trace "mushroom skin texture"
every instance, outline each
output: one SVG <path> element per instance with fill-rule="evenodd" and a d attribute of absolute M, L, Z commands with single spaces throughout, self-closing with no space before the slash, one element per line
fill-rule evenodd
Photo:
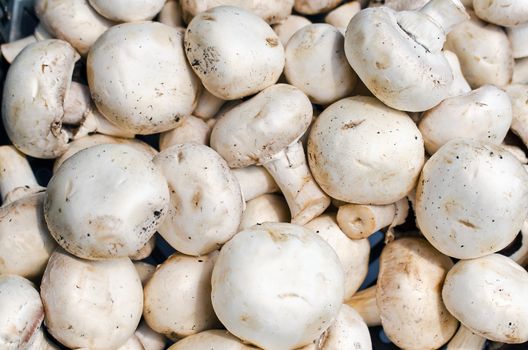
<path fill-rule="evenodd" d="M 311 171 L 315 179 L 324 191 L 333 198 L 351 203 L 380 205 L 391 204 L 403 198 L 414 187 L 424 161 L 424 149 L 422 137 L 417 127 L 408 115 L 403 112 L 391 109 L 374 98 L 368 97 L 357 96 L 340 100 L 326 108 L 316 120 L 311 130 L 308 142 L 308 158 Z"/>
<path fill-rule="evenodd" d="M 290 38 L 294 35 L 297 31 L 305 26 L 312 24 L 308 19 L 302 16 L 294 15 L 289 15 L 283 22 L 273 25 L 273 29 L 277 34 L 283 46 L 285 47 Z"/>
<path fill-rule="evenodd" d="M 167 0 L 164 4 L 158 15 L 158 21 L 164 24 L 168 25 L 172 27 L 184 27 L 185 25 L 183 22 L 182 14 L 183 15 L 181 7 L 180 2 L 176 0 Z"/>
<path fill-rule="evenodd" d="M 377 304 L 376 297 L 376 284 L 368 288 L 363 289 L 354 294 L 350 299 L 346 301 L 346 304 L 351 307 L 360 314 L 361 317 L 369 327 L 381 326 L 381 320 L 379 308 Z"/>
<path fill-rule="evenodd" d="M 468 93 L 454 97 L 447 98 L 438 105 L 424 113 L 419 123 L 419 129 L 424 139 L 426 151 L 432 155 L 442 146 L 449 141 L 458 138 L 469 138 L 488 142 L 497 145 L 501 144 L 510 128 L 512 121 L 512 104 L 506 92 L 492 85 L 485 85 Z"/>
<path fill-rule="evenodd" d="M 139 23 L 127 23 L 115 26 L 102 35 L 92 47 L 87 58 L 87 69 L 88 81 L 92 97 L 100 112 L 110 121 L 123 129 L 132 131 L 139 134 L 150 134 L 170 130 L 176 126 L 180 117 L 191 114 L 196 105 L 199 96 L 200 84 L 186 60 L 183 45 L 183 34 L 181 30 L 156 22 L 141 22 Z M 107 69 L 107 67 L 118 67 L 118 69 Z"/>
<path fill-rule="evenodd" d="M 354 16 L 348 25 L 345 37 L 345 52 L 351 66 L 371 92 L 386 105 L 399 110 L 415 112 L 428 110 L 449 96 L 449 88 L 453 81 L 453 76 L 450 66 L 441 51 L 446 35 L 452 27 L 466 19 L 467 14 L 459 0 L 432 0 L 419 11 L 406 11 L 398 12 L 386 7 L 364 9 Z"/>
<path fill-rule="evenodd" d="M 61 250 L 56 250 L 51 257 L 43 277 L 41 285 L 41 296 L 46 314 L 45 323 L 53 337 L 69 348 L 88 348 L 94 350 L 105 350 L 115 349 L 124 344 L 134 333 L 142 315 L 143 303 L 143 294 L 141 282 L 132 262 L 127 258 L 98 261 L 88 261 L 73 256 Z"/>
<path fill-rule="evenodd" d="M 192 68 L 207 90 L 214 95 L 225 100 L 233 100 L 254 94 L 274 84 L 279 78 L 284 67 L 285 58 L 284 49 L 276 34 L 266 22 L 252 13 L 244 9 L 230 6 L 219 6 L 198 14 L 188 25 L 185 35 L 185 51 Z"/>
<path fill-rule="evenodd" d="M 25 349 L 30 346 L 37 336 L 39 330 L 44 317 L 44 309 L 38 292 L 30 281 L 20 276 L 3 274 L 0 277 L 0 348 L 7 350 L 14 350 Z"/>
<path fill-rule="evenodd" d="M 473 0 L 473 9 L 478 17 L 487 22 L 506 27 L 515 27 L 523 24 L 528 23 L 528 4 L 526 1 L 510 0 Z"/>
<path fill-rule="evenodd" d="M 327 12 L 333 9 L 339 5 L 343 0 L 295 0 L 294 9 L 298 12 L 305 15 L 313 15 Z"/>
<path fill-rule="evenodd" d="M 222 350 L 257 350 L 258 348 L 245 344 L 240 340 L 225 330 L 208 330 L 197 334 L 189 336 L 177 342 L 167 350 L 195 350 L 199 349 Z"/>
<path fill-rule="evenodd" d="M 244 203 L 239 185 L 235 177 L 222 157 L 209 147 L 202 145 L 189 143 L 173 146 L 161 152 L 154 158 L 154 162 L 165 176 L 169 185 L 171 198 L 167 217 L 158 230 L 162 237 L 179 252 L 190 255 L 202 255 L 214 251 L 236 234 L 242 215 Z"/>
<path fill-rule="evenodd" d="M 299 226 L 285 223 L 265 223 L 237 233 L 221 250 L 213 270 L 211 296 L 214 309 L 219 319 L 229 331 L 243 340 L 267 349 L 292 349 L 306 345 L 316 339 L 330 326 L 337 316 L 344 296 L 344 280 L 342 268 L 338 258 L 332 248 L 318 236 L 309 230 Z M 262 284 L 262 281 L 274 281 L 274 283 Z"/>
<path fill-rule="evenodd" d="M 513 28 L 507 28 L 507 34 L 512 46 L 513 53 L 513 57 L 516 59 L 526 57 L 528 57 L 528 44 L 526 44 L 526 39 L 525 39 L 528 35 L 528 22 L 521 26 Z"/>
<path fill-rule="evenodd" d="M 528 341 L 528 307 L 526 307 L 526 296 L 528 292 L 528 273 L 520 266 L 508 258 L 498 254 L 492 254 L 480 258 L 459 261 L 448 273 L 443 286 L 442 293 L 444 302 L 450 313 L 460 320 L 462 324 L 475 333 L 490 340 L 508 343 L 522 343 Z"/>
<path fill-rule="evenodd" d="M 67 160 L 54 175 L 48 185 L 45 202 L 45 218 L 52 235 L 62 247 L 74 255 L 86 259 L 106 259 L 132 256 L 144 247 L 166 217 L 169 200 L 169 192 L 167 183 L 161 172 L 145 154 L 127 145 L 103 144 L 80 151 Z"/>
<path fill-rule="evenodd" d="M 392 342 L 402 349 L 438 349 L 454 335 L 458 327 L 458 321 L 447 310 L 442 301 L 441 287 L 447 273 L 453 265 L 451 259 L 435 250 L 426 240 L 415 238 L 404 238 L 393 241 L 384 247 L 380 258 L 380 268 L 376 291 L 376 298 L 384 331 Z"/>
<path fill-rule="evenodd" d="M 116 22 L 134 22 L 150 20 L 156 16 L 161 10 L 166 0 L 114 0 L 110 1 L 106 0 L 89 0 L 90 5 L 100 14 L 106 18 Z"/>
<path fill-rule="evenodd" d="M 417 224 L 423 234 L 434 247 L 444 254 L 460 259 L 471 259 L 497 252 L 507 246 L 518 234 L 528 213 L 528 174 L 518 160 L 508 151 L 502 147 L 485 142 L 466 139 L 456 139 L 445 144 L 425 164 L 417 187 L 415 209 Z"/>

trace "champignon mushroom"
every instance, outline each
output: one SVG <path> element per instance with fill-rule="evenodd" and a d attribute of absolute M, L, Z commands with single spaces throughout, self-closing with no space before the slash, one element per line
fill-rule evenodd
<path fill-rule="evenodd" d="M 376 285 L 367 288 L 362 290 L 354 294 L 350 299 L 346 301 L 346 304 L 350 306 L 359 313 L 359 314 L 369 327 L 372 327 L 381 325 L 381 320 L 380 313 L 376 299 Z"/>
<path fill-rule="evenodd" d="M 91 94 L 98 108 L 105 117 L 115 124 L 126 130 L 141 134 L 150 134 L 169 130 L 175 127 L 182 116 L 191 114 L 198 100 L 200 85 L 198 79 L 193 73 L 185 57 L 182 31 L 157 22 L 141 22 L 139 23 L 126 23 L 113 27 L 100 37 L 90 50 L 87 60 L 87 73 Z M 119 69 L 109 69 L 109 67 L 119 67 Z"/>
<path fill-rule="evenodd" d="M 476 334 L 491 340 L 509 343 L 522 343 L 528 341 L 528 310 L 525 297 L 528 292 L 528 272 L 510 259 L 498 254 L 492 254 L 475 259 L 459 261 L 447 274 L 442 291 L 443 300 L 450 313 L 460 320 L 463 325 Z"/>
<path fill-rule="evenodd" d="M 338 6 L 343 0 L 295 0 L 294 9 L 298 12 L 305 15 L 311 15 L 328 12 Z"/>
<path fill-rule="evenodd" d="M 457 332 L 449 342 L 446 346 L 446 350 L 482 350 L 485 344 L 486 339 L 472 332 L 468 328 L 461 324 Z"/>
<path fill-rule="evenodd" d="M 233 100 L 254 94 L 274 84 L 279 78 L 284 66 L 284 49 L 277 36 L 270 26 L 259 17 L 244 9 L 230 6 L 219 6 L 198 14 L 188 25 L 185 35 L 185 51 L 193 69 L 209 92 L 218 97 L 225 100 Z"/>
<path fill-rule="evenodd" d="M 145 350 L 163 350 L 167 347 L 165 347 L 166 340 L 164 336 L 152 330 L 143 319 L 134 334 L 139 339 Z"/>
<path fill-rule="evenodd" d="M 160 11 L 158 15 L 158 21 L 166 25 L 173 27 L 184 27 L 182 16 L 182 9 L 179 1 L 175 0 L 167 0 Z"/>
<path fill-rule="evenodd" d="M 528 57 L 527 57 L 515 61 L 513 72 L 512 81 L 512 83 L 524 84 L 528 84 Z"/>
<path fill-rule="evenodd" d="M 384 6 L 386 6 L 391 8 L 396 11 L 403 11 L 418 10 L 428 3 L 431 0 L 384 0 Z"/>
<path fill-rule="evenodd" d="M 189 336 L 179 341 L 170 347 L 168 350 L 193 350 L 200 349 L 223 350 L 257 350 L 257 348 L 243 343 L 243 342 L 224 330 L 209 330 L 193 335 Z"/>
<path fill-rule="evenodd" d="M 325 22 L 332 25 L 340 30 L 344 35 L 347 26 L 354 15 L 361 11 L 361 5 L 359 1 L 352 1 L 344 4 L 336 8 L 330 12 L 325 16 Z"/>
<path fill-rule="evenodd" d="M 330 200 L 321 190 L 314 181 L 307 164 L 303 148 L 298 141 L 311 124 L 313 110 L 310 102 L 304 93 L 295 87 L 284 84 L 277 84 L 266 89 L 254 97 L 240 104 L 222 115 L 214 127 L 211 136 L 211 145 L 227 162 L 230 167 L 238 168 L 256 164 L 263 165 L 270 173 L 283 193 L 290 207 L 292 223 L 303 224 L 322 213 L 330 205 Z"/>
<path fill-rule="evenodd" d="M 142 261 L 134 261 L 133 263 L 141 282 L 144 287 L 146 284 L 150 279 L 154 273 L 156 269 L 156 266 L 150 264 Z"/>
<path fill-rule="evenodd" d="M 35 332 L 31 342 L 25 349 L 26 350 L 61 350 L 56 344 L 48 339 L 41 327 Z"/>
<path fill-rule="evenodd" d="M 324 191 L 333 198 L 350 203 L 384 205 L 393 203 L 403 198 L 414 187 L 424 161 L 424 150 L 422 137 L 415 124 L 404 112 L 391 109 L 374 98 L 368 97 L 357 96 L 341 100 L 326 108 L 316 120 L 309 137 L 308 146 L 308 159 L 314 178 Z"/>
<path fill-rule="evenodd" d="M 219 319 L 230 332 L 244 340 L 264 348 L 273 349 L 290 349 L 306 345 L 316 339 L 330 326 L 337 316 L 343 299 L 343 288 L 344 280 L 342 268 L 338 258 L 332 248 L 321 238 L 309 230 L 296 225 L 281 223 L 264 223 L 264 224 L 239 232 L 221 250 L 213 270 L 211 296 L 214 309 Z M 274 281 L 274 283 L 262 283 L 262 281 Z"/>
<path fill-rule="evenodd" d="M 279 191 L 279 189 L 275 181 L 269 172 L 262 166 L 251 165 L 246 167 L 232 169 L 232 171 L 239 183 L 243 197 L 246 202 L 268 193 L 273 193 Z"/>
<path fill-rule="evenodd" d="M 169 193 L 167 183 L 160 170 L 152 162 L 150 158 L 134 148 L 126 145 L 104 144 L 85 149 L 75 154 L 64 163 L 53 176 L 47 188 L 45 204 L 45 218 L 52 235 L 62 247 L 74 255 L 88 259 L 105 259 L 131 256 L 143 248 L 166 217 L 169 200 Z"/>
<path fill-rule="evenodd" d="M 149 20 L 156 16 L 156 15 L 162 8 L 166 0 L 114 0 L 110 1 L 106 0 L 89 0 L 91 6 L 100 14 L 106 18 L 118 22 L 135 22 Z"/>
<path fill-rule="evenodd" d="M 457 139 L 447 143 L 436 152 L 425 164 L 417 187 L 415 208 L 417 224 L 423 234 L 434 247 L 444 254 L 460 259 L 469 259 L 491 254 L 504 248 L 515 238 L 528 214 L 528 174 L 518 160 L 508 151 L 499 146 L 485 142 L 465 139 Z"/>
<path fill-rule="evenodd" d="M 512 46 L 513 54 L 513 58 L 519 58 L 528 57 L 528 45 L 526 42 L 526 38 L 528 35 L 528 23 L 527 23 L 521 26 L 512 28 L 507 28 L 507 34 Z M 528 16 L 526 21 L 528 22 Z"/>
<path fill-rule="evenodd" d="M 291 218 L 287 203 L 283 197 L 273 194 L 264 194 L 246 202 L 246 207 L 242 215 L 241 221 L 239 226 L 239 230 L 244 230 L 261 223 L 268 222 L 289 222 Z"/>
<path fill-rule="evenodd" d="M 289 40 L 298 30 L 307 25 L 313 24 L 310 20 L 305 17 L 296 15 L 290 15 L 282 22 L 274 25 L 273 28 L 283 46 L 285 46 Z"/>
<path fill-rule="evenodd" d="M 454 26 L 464 21 L 468 16 L 459 0 L 432 0 L 418 11 L 406 11 L 398 12 L 386 7 L 372 8 L 363 10 L 353 17 L 348 26 L 345 38 L 345 51 L 350 65 L 373 94 L 385 104 L 398 110 L 411 111 L 423 111 L 431 108 L 447 97 L 453 80 L 451 69 L 446 59 L 441 52 L 446 36 Z"/>
<path fill-rule="evenodd" d="M 454 53 L 448 50 L 444 50 L 442 51 L 450 66 L 454 78 L 450 88 L 449 96 L 457 96 L 466 93 L 468 93 L 472 90 L 462 73 L 459 59 Z"/>
<path fill-rule="evenodd" d="M 38 41 L 52 38 L 52 35 L 44 29 L 43 25 L 39 23 L 35 29 L 34 34 L 24 38 L 15 41 L 4 43 L 0 45 L 0 50 L 2 55 L 7 62 L 11 64 L 18 54 L 27 46 Z"/>
<path fill-rule="evenodd" d="M 507 27 L 515 27 L 523 24 L 528 23 L 528 3 L 525 1 L 499 0 L 473 0 L 473 9 L 478 17 L 488 22 Z"/>
<path fill-rule="evenodd" d="M 528 99 L 528 85 L 524 84 L 511 84 L 503 88 L 511 99 L 513 117 L 511 125 L 511 129 L 522 141 L 526 145 L 528 145 L 528 105 L 526 102 Z"/>
<path fill-rule="evenodd" d="M 207 120 L 212 118 L 218 113 L 225 102 L 225 100 L 219 98 L 212 94 L 204 88 L 201 93 L 196 107 L 193 112 L 193 115 L 199 118 Z"/>
<path fill-rule="evenodd" d="M 159 147 L 161 151 L 178 144 L 189 143 L 194 143 L 208 145 L 211 131 L 212 128 L 203 120 L 191 115 L 181 117 L 174 128 L 161 134 L 159 142 Z"/>

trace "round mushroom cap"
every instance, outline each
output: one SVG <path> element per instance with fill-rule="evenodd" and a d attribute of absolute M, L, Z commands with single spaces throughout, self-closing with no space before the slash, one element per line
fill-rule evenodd
<path fill-rule="evenodd" d="M 459 261 L 448 273 L 443 286 L 442 294 L 444 302 L 449 312 L 462 322 L 462 324 L 478 335 L 494 341 L 509 343 L 522 343 L 528 341 L 528 308 L 526 296 L 528 292 L 528 273 L 520 266 L 507 257 L 497 254 L 493 254 L 474 259 Z"/>
<path fill-rule="evenodd" d="M 161 152 L 153 161 L 161 170 L 167 179 L 171 194 L 171 203 L 168 210 L 167 219 L 159 226 L 159 231 L 163 238 L 177 250 L 187 255 L 201 255 L 214 251 L 236 234 L 241 220 L 244 203 L 238 182 L 226 163 L 217 153 L 207 146 L 189 143 L 173 146 Z"/>
<path fill-rule="evenodd" d="M 91 6 L 99 13 L 103 16 L 111 20 L 119 22 L 133 22 L 149 20 L 155 17 L 161 10 L 166 0 L 89 0 Z"/>
<path fill-rule="evenodd" d="M 274 25 L 273 29 L 277 34 L 280 40 L 284 47 L 285 47 L 290 38 L 300 29 L 305 26 L 311 24 L 310 20 L 305 17 L 297 15 L 289 15 L 285 20 L 280 23 Z"/>
<path fill-rule="evenodd" d="M 322 344 L 321 350 L 353 349 L 362 350 L 372 350 L 372 343 L 370 334 L 367 325 L 358 312 L 351 306 L 343 304 L 335 321 L 332 325 L 321 338 L 320 341 Z"/>
<path fill-rule="evenodd" d="M 7 350 L 13 350 L 24 349 L 32 343 L 34 337 L 40 328 L 44 315 L 44 309 L 38 292 L 30 281 L 20 276 L 3 274 L 0 277 L 0 348 Z"/>
<path fill-rule="evenodd" d="M 272 159 L 272 157 L 300 138 L 306 131 L 311 124 L 313 113 L 312 106 L 307 96 L 300 90 L 293 86 L 285 84 L 277 84 L 266 89 L 252 98 L 236 106 L 220 116 L 212 131 L 210 141 L 211 147 L 217 151 L 227 162 L 231 168 L 240 168 L 255 164 L 262 164 Z"/>
<path fill-rule="evenodd" d="M 528 174 L 518 160 L 508 151 L 502 147 L 485 142 L 465 139 L 457 139 L 449 142 L 439 149 L 426 163 L 417 186 L 415 208 L 417 224 L 423 234 L 432 245 L 444 254 L 460 259 L 470 259 L 490 254 L 501 250 L 514 240 L 528 214 Z"/>
<path fill-rule="evenodd" d="M 245 344 L 228 332 L 224 330 L 210 330 L 186 337 L 171 346 L 168 350 L 195 350 L 199 349 L 238 350 L 256 350 L 257 348 Z"/>
<path fill-rule="evenodd" d="M 65 152 L 68 146 L 69 137 L 67 132 L 62 129 L 62 119 L 64 115 L 64 101 L 69 89 L 75 62 L 79 59 L 79 55 L 71 45 L 61 40 L 51 39 L 37 42 L 26 47 L 15 59 L 8 70 L 5 81 L 2 102 L 2 119 L 7 134 L 12 143 L 22 152 L 28 155 L 39 158 L 55 158 Z"/>
<path fill-rule="evenodd" d="M 102 35 L 92 47 L 87 57 L 87 69 L 88 81 L 93 100 L 105 117 L 120 128 L 140 134 L 149 134 L 166 131 L 175 127 L 180 117 L 191 114 L 197 103 L 200 87 L 199 81 L 192 71 L 186 59 L 183 47 L 183 33 L 179 29 L 155 22 L 144 22 L 140 23 L 127 23 L 115 26 Z"/>
<path fill-rule="evenodd" d="M 53 337 L 69 348 L 88 348 L 92 350 L 115 349 L 124 344 L 134 333 L 141 318 L 143 306 L 143 294 L 141 282 L 132 262 L 128 258 L 99 261 L 88 261 L 77 258 L 61 250 L 57 250 L 52 254 L 41 283 L 41 295 L 46 313 L 45 324 Z"/>
<path fill-rule="evenodd" d="M 292 349 L 306 345 L 319 337 L 332 323 L 336 317 L 342 304 L 344 293 L 344 282 L 343 271 L 339 260 L 332 248 L 318 236 L 307 229 L 292 224 L 280 223 L 265 223 L 240 232 L 224 245 L 215 264 L 212 277 L 212 303 L 217 316 L 229 331 L 240 338 L 263 348 L 272 349 Z M 273 283 L 262 283 L 265 281 L 273 281 Z"/>
<path fill-rule="evenodd" d="M 74 255 L 87 259 L 105 259 L 132 256 L 144 247 L 165 218 L 169 201 L 169 193 L 167 183 L 161 172 L 144 153 L 126 145 L 103 144 L 80 151 L 64 162 L 49 182 L 45 204 L 45 217 L 51 234 L 62 247 Z"/>
<path fill-rule="evenodd" d="M 528 23 L 528 2 L 524 0 L 473 0 L 473 8 L 477 16 L 487 22 L 493 23 L 501 26 L 512 27 Z"/>
<path fill-rule="evenodd" d="M 254 14 L 244 9 L 230 6 L 219 6 L 199 14 L 189 23 L 185 35 L 185 50 L 194 72 L 198 75 L 206 89 L 214 95 L 225 100 L 232 100 L 254 94 L 274 84 L 279 78 L 284 67 L 284 49 L 276 34 L 266 22 Z"/>
<path fill-rule="evenodd" d="M 324 110 L 312 126 L 308 142 L 308 159 L 313 176 L 324 191 L 333 198 L 351 203 L 384 205 L 393 203 L 404 197 L 415 185 L 424 161 L 424 148 L 421 134 L 411 118 L 403 112 L 391 109 L 374 98 L 357 96 L 338 101 Z"/>

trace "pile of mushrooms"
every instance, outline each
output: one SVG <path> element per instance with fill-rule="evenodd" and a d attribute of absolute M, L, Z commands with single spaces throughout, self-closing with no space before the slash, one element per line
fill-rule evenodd
<path fill-rule="evenodd" d="M 37 350 L 72 349 L 109 350 L 365 350 L 382 348 L 372 336 L 380 332 L 400 349 L 482 350 L 486 343 L 496 350 L 504 343 L 528 345 L 528 87 L 528 3 L 523 0 L 128 0 L 35 0 L 34 11 L 39 22 L 31 36 L 1 45 L 0 50 L 9 67 L 4 80 L 1 113 L 6 139 L 0 149 L 0 348 Z"/>

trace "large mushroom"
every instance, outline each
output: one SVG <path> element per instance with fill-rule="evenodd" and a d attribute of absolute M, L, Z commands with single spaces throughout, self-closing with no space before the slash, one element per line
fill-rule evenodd
<path fill-rule="evenodd" d="M 513 0 L 473 0 L 473 9 L 478 17 L 488 22 L 507 27 L 514 27 L 528 23 L 528 3 L 525 1 Z"/>

